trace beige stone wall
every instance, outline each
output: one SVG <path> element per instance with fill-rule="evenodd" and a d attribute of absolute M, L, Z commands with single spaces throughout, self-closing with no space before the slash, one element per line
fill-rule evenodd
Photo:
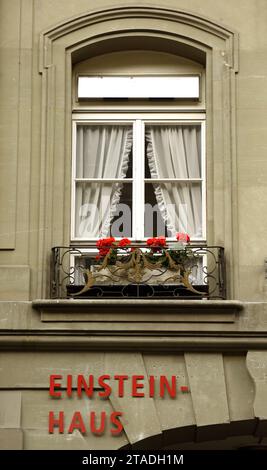
<path fill-rule="evenodd" d="M 115 449 L 132 445 L 134 449 L 179 448 L 201 448 L 201 443 L 209 449 L 236 448 L 240 445 L 266 443 L 267 429 L 266 387 L 267 345 L 266 304 L 219 301 L 161 301 L 156 304 L 152 301 L 110 301 L 96 300 L 89 305 L 86 301 L 72 301 L 4 302 L 0 304 L 1 339 L 0 348 L 0 449 Z M 90 431 L 87 418 L 92 410 L 99 416 L 105 411 L 108 418 L 114 410 L 122 413 L 123 432 L 117 437 L 111 436 L 108 421 L 105 432 L 99 438 Z M 98 397 L 99 387 L 97 380 L 102 374 L 128 376 L 123 397 L 119 398 L 116 382 L 111 379 L 113 391 L 107 400 Z M 95 376 L 93 397 L 77 398 L 76 383 L 78 374 Z M 159 376 L 176 377 L 177 389 L 175 397 L 159 397 Z M 64 433 L 59 433 L 56 427 L 53 434 L 48 433 L 48 417 L 51 410 L 57 418 L 59 411 L 64 411 Z M 134 374 L 143 376 L 145 397 L 131 397 L 131 378 Z M 80 412 L 86 425 L 86 432 L 67 433 L 75 411 Z M 49 378 L 51 374 L 62 375 L 55 381 L 61 383 L 62 398 L 52 398 L 49 394 Z M 155 397 L 148 396 L 148 376 L 155 376 Z M 73 395 L 68 398 L 66 393 L 67 375 L 73 375 Z M 187 387 L 186 393 L 180 387 Z"/>
<path fill-rule="evenodd" d="M 66 106 L 63 95 L 55 97 L 52 82 L 57 80 L 60 73 L 60 61 L 65 60 L 63 48 L 64 38 L 58 40 L 53 51 L 53 59 L 57 64 L 46 76 L 40 73 L 41 51 L 39 42 L 41 33 L 76 16 L 90 13 L 96 8 L 95 1 L 81 0 L 1 0 L 1 35 L 0 39 L 1 83 L 0 93 L 1 119 L 0 135 L 1 155 L 0 259 L 1 269 L 1 298 L 10 300 L 34 298 L 47 295 L 47 271 L 50 246 L 66 242 L 69 232 L 69 191 L 61 191 L 69 185 L 69 147 L 62 129 L 58 126 L 56 139 L 61 139 L 59 148 L 51 139 L 57 120 L 61 120 L 62 107 Z M 231 105 L 226 112 L 222 125 L 227 126 L 227 118 L 231 119 L 231 130 L 208 138 L 208 146 L 215 145 L 220 161 L 215 161 L 207 189 L 212 195 L 208 200 L 208 224 L 211 242 L 225 245 L 227 249 L 230 297 L 253 300 L 262 300 L 265 294 L 263 263 L 267 220 L 264 215 L 267 199 L 265 184 L 267 168 L 266 157 L 267 135 L 266 130 L 267 36 L 266 32 L 267 6 L 265 0 L 232 0 L 226 3 L 212 0 L 164 0 L 157 5 L 177 11 L 184 10 L 209 19 L 216 25 L 221 24 L 239 34 L 239 43 L 235 51 L 239 60 L 238 71 L 226 87 L 231 83 L 231 88 L 220 98 L 220 94 L 210 102 L 209 112 L 213 113 L 213 119 L 220 120 L 227 96 L 231 95 Z M 115 7 L 136 6 L 135 2 L 126 0 L 113 2 L 101 0 L 97 4 L 97 10 Z M 52 122 L 45 122 L 44 98 L 49 106 L 55 107 Z M 65 183 L 61 181 L 60 152 L 65 150 Z M 148 0 L 138 5 L 155 7 L 153 0 Z M 69 92 L 69 82 L 65 77 L 63 94 Z M 96 31 L 101 32 L 102 25 L 101 21 L 92 27 Z M 231 58 L 225 55 L 225 75 Z M 196 32 L 203 41 L 208 33 Z M 126 17 L 123 22 L 125 27 L 133 22 Z M 218 68 L 218 84 L 222 79 L 222 74 Z M 52 187 L 54 196 L 48 198 Z M 226 171 L 222 180 L 218 175 Z M 229 181 L 232 185 L 229 197 Z M 233 212 L 228 212 L 231 204 Z M 222 162 L 229 165 L 223 168 Z M 149 28 L 149 19 L 145 20 Z M 197 31 L 192 27 L 192 34 Z"/>
<path fill-rule="evenodd" d="M 75 448 L 79 449 L 118 448 L 128 444 L 136 446 L 145 438 L 150 439 L 142 446 L 167 447 L 182 440 L 190 441 L 248 434 L 250 444 L 266 439 L 266 362 L 267 338 L 264 267 L 267 226 L 266 210 L 267 142 L 267 4 L 265 0 L 166 0 L 139 2 L 128 0 L 0 0 L 0 323 L 1 327 L 0 398 L 0 447 L 6 449 Z M 109 52 L 109 46 L 97 42 L 112 37 L 113 46 L 143 43 L 145 33 L 151 47 L 154 40 L 163 53 L 169 51 L 201 62 L 206 56 L 208 207 L 208 243 L 226 246 L 228 293 L 230 298 L 249 301 L 241 312 L 239 303 L 195 301 L 139 305 L 135 302 L 100 303 L 77 301 L 32 304 L 31 299 L 48 298 L 50 250 L 53 245 L 69 244 L 70 222 L 71 119 L 72 62 L 85 60 L 89 53 Z M 178 400 L 135 400 L 119 403 L 129 417 L 124 432 L 119 438 L 83 436 L 76 432 L 71 436 L 49 436 L 47 430 L 47 412 L 51 407 L 47 386 L 49 373 L 59 370 L 71 373 L 114 371 L 114 363 L 119 367 L 118 372 L 175 373 L 190 387 L 190 393 L 178 396 Z M 111 401 L 94 403 L 96 411 L 103 406 L 109 411 L 119 404 Z M 72 400 L 66 404 L 66 413 L 70 416 L 75 404 Z M 89 401 L 83 400 L 78 406 L 86 413 Z M 142 427 L 135 425 L 141 415 Z M 60 402 L 52 402 L 58 410 Z"/>
<path fill-rule="evenodd" d="M 231 435 L 231 423 L 236 424 L 241 421 L 251 421 L 250 431 L 255 427 L 255 417 L 253 407 L 253 383 L 246 367 L 246 357 L 242 355 L 232 357 L 216 353 L 199 354 L 195 353 L 161 355 L 153 353 L 119 353 L 67 352 L 61 353 L 41 352 L 34 359 L 31 352 L 5 353 L 4 361 L 0 361 L 2 377 L 10 391 L 0 390 L 1 405 L 0 440 L 0 449 L 12 448 L 35 449 L 118 449 L 126 445 L 143 446 L 142 439 L 151 439 L 146 444 L 147 448 L 171 447 L 178 443 L 179 427 L 184 433 L 182 441 L 206 440 L 218 438 L 214 429 L 208 430 L 207 426 L 226 426 L 225 435 Z M 92 399 L 83 394 L 82 399 L 77 397 L 76 387 L 71 398 L 66 397 L 65 387 L 67 374 L 72 374 L 74 385 L 78 374 L 93 374 L 96 380 L 101 374 L 126 374 L 130 377 L 135 374 L 144 375 L 145 393 L 148 389 L 148 376 L 156 374 L 156 397 L 131 398 L 130 380 L 125 384 L 125 398 L 117 398 L 117 388 L 113 380 L 114 392 L 107 400 L 99 399 L 96 388 Z M 175 399 L 167 396 L 163 399 L 159 397 L 159 374 L 165 375 L 169 380 L 172 375 L 177 375 L 177 395 Z M 106 412 L 106 428 L 101 437 L 94 435 L 90 430 L 88 422 L 90 411 L 95 411 L 99 423 L 101 412 Z M 58 374 L 62 374 L 62 399 L 54 399 L 49 396 L 48 374 Z M 123 413 L 122 422 L 125 430 L 118 436 L 110 436 L 109 416 L 115 410 Z M 60 434 L 56 426 L 52 435 L 48 431 L 48 415 L 52 410 L 57 418 L 60 410 L 64 410 L 64 433 Z M 86 425 L 86 433 L 67 433 L 75 411 L 80 412 Z M 30 373 L 23 374 L 24 364 L 30 360 L 32 365 Z M 187 386 L 191 392 L 182 393 L 179 386 Z M 3 437 L 12 431 L 13 435 L 7 443 Z M 173 442 L 168 434 L 170 430 L 173 434 Z M 23 445 L 19 436 L 19 432 L 23 437 Z M 207 404 L 210 410 L 207 414 Z M 256 435 L 253 442 L 257 442 Z M 15 431 L 18 436 L 15 440 Z"/>

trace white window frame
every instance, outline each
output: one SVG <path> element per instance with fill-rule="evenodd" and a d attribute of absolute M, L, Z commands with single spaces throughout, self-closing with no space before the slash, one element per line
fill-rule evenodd
<path fill-rule="evenodd" d="M 201 112 L 189 113 L 135 112 L 111 113 L 89 113 L 73 113 L 72 155 L 72 181 L 71 204 L 71 241 L 85 244 L 98 240 L 98 237 L 87 239 L 75 237 L 75 190 L 77 178 L 75 177 L 76 173 L 76 137 L 78 124 L 121 124 L 125 125 L 129 124 L 133 124 L 133 172 L 132 179 L 127 180 L 132 182 L 133 199 L 132 210 L 132 236 L 130 239 L 136 241 L 144 241 L 149 237 L 144 237 L 144 191 L 145 187 L 144 168 L 144 158 L 145 124 L 197 124 L 201 126 L 201 178 L 192 178 L 188 179 L 172 178 L 156 179 L 155 182 L 171 182 L 175 181 L 180 182 L 192 181 L 201 182 L 202 186 L 202 237 L 190 239 L 193 242 L 206 242 L 206 164 L 205 113 Z M 125 183 L 125 179 L 96 179 L 91 178 L 82 180 L 93 181 L 121 181 Z M 171 241 L 175 239 L 168 236 L 167 240 Z M 140 160 L 140 164 L 136 163 Z"/>

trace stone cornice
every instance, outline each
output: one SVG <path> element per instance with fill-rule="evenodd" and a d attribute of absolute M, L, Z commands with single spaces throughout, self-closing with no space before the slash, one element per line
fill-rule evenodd
<path fill-rule="evenodd" d="M 192 25 L 199 29 L 201 29 L 222 38 L 228 38 L 237 33 L 237 32 L 222 24 L 214 21 L 210 18 L 180 9 L 176 10 L 159 6 L 143 5 L 127 6 L 120 6 L 99 10 L 92 10 L 84 14 L 70 18 L 66 21 L 61 22 L 55 25 L 51 28 L 47 28 L 42 34 L 47 36 L 54 40 L 76 30 L 84 27 L 89 24 L 93 24 L 120 18 L 153 18 L 178 22 Z"/>
<path fill-rule="evenodd" d="M 258 315 L 254 314 L 254 304 L 244 303 L 236 301 L 144 300 L 95 299 L 91 300 L 36 300 L 32 302 L 4 302 L 0 304 L 1 309 L 0 350 L 50 350 L 73 351 L 77 350 L 98 351 L 145 351 L 161 353 L 167 352 L 198 351 L 223 351 L 231 353 L 267 349 L 267 326 L 264 321 L 266 304 L 257 304 Z"/>
<path fill-rule="evenodd" d="M 234 323 L 237 314 L 243 307 L 242 303 L 235 301 L 208 301 L 169 299 L 170 300 L 156 299 L 104 299 L 80 300 L 77 299 L 73 300 L 34 300 L 31 306 L 41 312 L 41 321 L 46 322 L 81 322 L 94 323 L 92 322 L 101 323 L 118 322 L 126 327 L 129 322 L 133 325 L 143 323 L 150 324 L 153 331 L 153 325 L 161 323 L 169 324 L 171 329 L 174 324 L 182 323 L 186 324 L 197 323 Z M 145 327 L 143 331 L 148 331 Z"/>
<path fill-rule="evenodd" d="M 39 310 L 54 311 L 64 310 L 65 313 L 76 311 L 87 311 L 89 312 L 95 309 L 100 309 L 103 311 L 125 310 L 130 311 L 134 310 L 136 313 L 140 312 L 140 308 L 144 308 L 148 311 L 157 312 L 163 309 L 170 311 L 192 313 L 203 311 L 206 313 L 235 313 L 238 311 L 243 309 L 243 302 L 232 300 L 191 300 L 169 299 L 92 299 L 88 300 L 84 299 L 63 299 L 37 299 L 32 302 L 32 307 Z"/>
<path fill-rule="evenodd" d="M 81 350 L 92 351 L 135 351 L 159 353 L 192 351 L 203 352 L 241 352 L 245 353 L 249 350 L 267 350 L 267 333 L 234 334 L 218 333 L 194 334 L 182 334 L 173 336 L 163 335 L 142 335 L 138 336 L 125 333 L 121 335 L 91 335 L 86 332 L 77 332 L 74 336 L 73 332 L 51 331 L 34 332 L 32 331 L 24 331 L 23 334 L 18 333 L 0 334 L 0 350 L 26 350 L 77 351 Z"/>
<path fill-rule="evenodd" d="M 144 18 L 150 20 L 156 19 L 157 20 L 174 22 L 184 24 L 218 37 L 229 43 L 229 50 L 228 65 L 237 72 L 238 68 L 238 33 L 226 26 L 216 22 L 209 18 L 182 10 L 174 10 L 160 6 L 138 5 L 134 6 L 121 6 L 100 10 L 94 10 L 69 19 L 43 31 L 40 35 L 40 66 L 39 70 L 41 74 L 43 69 L 51 66 L 51 44 L 58 39 L 88 26 L 113 20 L 134 19 Z"/>

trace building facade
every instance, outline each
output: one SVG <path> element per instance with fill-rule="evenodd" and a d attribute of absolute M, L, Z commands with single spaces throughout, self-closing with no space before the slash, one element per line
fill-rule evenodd
<path fill-rule="evenodd" d="M 0 448 L 5 449 L 94 449 L 149 448 L 168 449 L 236 449 L 242 447 L 267 445 L 267 343 L 265 249 L 267 191 L 265 182 L 267 135 L 267 32 L 267 3 L 263 0 L 232 0 L 226 3 L 207 0 L 168 0 L 153 2 L 75 0 L 0 0 L 1 121 L 0 132 L 1 163 L 0 248 L 0 362 Z M 114 265 L 122 271 L 122 257 L 103 268 L 101 286 L 94 263 L 97 239 L 111 236 L 130 239 L 133 249 L 124 281 L 114 275 Z M 144 246 L 148 237 L 167 236 L 167 256 L 157 268 L 162 275 L 173 277 L 164 292 L 155 286 L 155 261 L 162 251 L 151 250 L 151 258 L 146 258 Z M 83 432 L 78 415 L 71 433 L 69 429 L 76 410 L 85 418 L 94 411 L 99 426 L 102 411 L 106 413 L 106 426 L 100 436 L 90 428 Z M 108 375 L 115 388 L 117 374 L 126 376 L 124 397 L 114 391 L 104 401 L 98 393 L 104 388 L 96 379 Z M 77 375 L 96 378 L 92 397 L 67 394 L 69 377 L 76 391 Z M 160 377 L 175 378 L 177 388 L 174 398 L 168 393 L 160 397 Z M 110 433 L 108 418 L 114 411 L 120 411 L 123 430 L 117 436 Z M 57 399 L 49 394 L 50 375 L 61 375 L 62 397 Z M 190 232 L 192 245 L 180 246 L 177 255 L 176 232 Z M 64 411 L 64 430 L 57 426 L 49 433 L 49 412 L 58 420 L 60 411 Z M 145 396 L 133 396 L 132 377 L 138 375 Z M 193 268 L 186 269 L 180 250 L 195 259 Z M 160 224 L 155 224 L 154 215 L 143 210 L 149 206 L 155 207 Z M 155 393 L 149 393 L 150 380 L 155 380 Z M 125 214 L 117 206 L 122 203 L 131 210 Z M 140 279 L 139 262 L 146 277 Z"/>

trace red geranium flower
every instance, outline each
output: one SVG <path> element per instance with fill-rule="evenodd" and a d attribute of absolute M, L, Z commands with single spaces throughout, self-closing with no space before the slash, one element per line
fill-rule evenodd
<path fill-rule="evenodd" d="M 176 237 L 177 241 L 181 241 L 182 242 L 188 243 L 190 242 L 190 238 L 188 234 L 186 233 L 178 232 L 176 235 Z"/>
<path fill-rule="evenodd" d="M 146 242 L 146 244 L 152 248 L 156 249 L 156 250 L 166 246 L 166 238 L 163 236 L 159 236 L 161 237 L 157 237 L 149 238 Z"/>
<path fill-rule="evenodd" d="M 98 260 L 103 257 L 104 257 L 109 253 L 110 249 L 111 248 L 100 248 L 99 251 L 99 255 L 96 256 L 97 261 Z"/>
<path fill-rule="evenodd" d="M 107 238 L 99 239 L 96 244 L 96 245 L 98 248 L 107 247 L 111 247 L 115 241 L 115 238 L 113 237 L 109 237 Z"/>
<path fill-rule="evenodd" d="M 115 242 L 115 238 L 113 237 L 107 237 L 109 238 L 99 239 L 96 244 L 96 245 L 99 251 L 99 255 L 96 256 L 97 261 L 98 260 L 103 257 L 107 255 Z"/>
<path fill-rule="evenodd" d="M 124 238 L 120 240 L 118 244 L 119 247 L 126 247 L 130 245 L 131 243 L 131 242 L 128 238 Z"/>
<path fill-rule="evenodd" d="M 146 242 L 148 246 L 165 246 L 166 244 L 166 238 L 163 236 L 159 236 L 161 237 L 157 237 L 149 238 Z"/>

